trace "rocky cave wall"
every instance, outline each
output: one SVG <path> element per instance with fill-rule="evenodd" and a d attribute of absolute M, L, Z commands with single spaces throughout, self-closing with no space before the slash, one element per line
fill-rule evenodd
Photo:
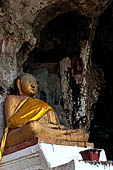
<path fill-rule="evenodd" d="M 91 141 L 95 141 L 95 147 L 100 148 L 104 148 L 106 152 L 108 160 L 112 160 L 113 156 L 113 149 L 112 145 L 113 141 L 113 122 L 112 124 L 113 116 L 113 72 L 112 68 L 113 64 L 113 45 L 112 47 L 113 39 L 113 7 L 111 4 L 98 19 L 98 24 L 96 28 L 94 40 L 92 46 L 92 62 L 96 64 L 103 71 L 104 75 L 104 81 L 101 88 L 97 102 L 93 105 L 93 109 L 94 118 L 91 122 L 90 135 L 90 139 Z"/>
<path fill-rule="evenodd" d="M 91 45 L 96 25 L 97 17 L 108 7 L 112 0 L 100 0 L 102 1 L 94 0 L 96 1 L 91 0 L 87 2 L 86 0 L 72 1 L 67 0 L 65 1 L 54 0 L 52 1 L 47 0 L 43 1 L 39 0 L 25 0 L 27 1 L 19 0 L 9 0 L 3 1 L 1 0 L 0 3 L 0 59 L 0 121 L 0 137 L 2 136 L 5 125 L 4 118 L 4 100 L 7 94 L 12 94 L 14 87 L 14 81 L 18 74 L 22 71 L 24 62 L 27 60 L 29 54 L 33 49 L 33 48 L 37 46 L 40 41 L 40 32 L 49 21 L 55 18 L 59 15 L 69 11 L 74 11 L 87 17 L 91 19 L 88 27 L 89 31 L 89 36 L 85 40 L 80 42 L 80 57 L 82 58 L 84 65 L 84 72 L 81 84 L 81 103 L 85 108 L 80 107 L 78 112 L 80 116 L 83 111 L 89 120 L 89 115 L 88 108 L 92 107 L 86 102 L 89 94 L 92 94 L 88 85 L 88 77 L 91 73 L 91 69 L 88 68 L 88 64 L 91 68 L 90 58 L 91 50 Z M 89 73 L 87 72 L 89 69 Z M 80 110 L 83 109 L 84 111 Z"/>

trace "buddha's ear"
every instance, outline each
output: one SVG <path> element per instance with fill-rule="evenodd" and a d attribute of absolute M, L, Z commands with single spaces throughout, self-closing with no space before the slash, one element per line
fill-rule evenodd
<path fill-rule="evenodd" d="M 20 79 L 17 79 L 17 86 L 19 95 L 23 94 L 22 93 L 21 87 L 21 83 Z"/>

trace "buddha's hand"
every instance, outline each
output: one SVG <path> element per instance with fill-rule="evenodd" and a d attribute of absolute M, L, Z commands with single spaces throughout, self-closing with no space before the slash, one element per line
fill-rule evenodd
<path fill-rule="evenodd" d="M 52 123 L 50 125 L 49 123 L 49 128 L 60 130 L 66 130 L 66 127 L 62 125 L 56 125 Z"/>

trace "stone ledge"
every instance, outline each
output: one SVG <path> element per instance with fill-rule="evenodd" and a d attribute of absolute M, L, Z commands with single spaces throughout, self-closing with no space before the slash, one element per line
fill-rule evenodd
<path fill-rule="evenodd" d="M 75 170 L 75 165 L 74 160 L 70 161 L 69 163 L 63 164 L 63 165 L 52 168 L 50 169 L 53 170 Z"/>
<path fill-rule="evenodd" d="M 50 166 L 45 157 L 42 150 L 40 148 L 39 144 L 36 144 L 36 145 L 29 147 L 28 147 L 24 149 L 10 154 L 5 156 L 3 156 L 2 161 L 0 165 L 0 170 L 37 170 L 35 169 L 40 170 L 38 169 L 43 170 L 50 170 Z"/>

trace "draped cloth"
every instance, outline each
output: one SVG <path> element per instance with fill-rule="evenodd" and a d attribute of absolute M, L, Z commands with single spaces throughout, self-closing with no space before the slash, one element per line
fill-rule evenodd
<path fill-rule="evenodd" d="M 45 102 L 43 102 L 43 101 L 39 99 L 35 99 L 27 97 L 17 106 L 17 108 L 15 110 L 13 115 L 9 120 L 7 124 L 7 128 L 6 126 L 5 131 L 1 141 L 0 154 L 0 161 L 1 161 L 5 146 L 7 136 L 9 128 L 13 128 L 20 127 L 24 125 L 28 122 L 35 120 L 39 120 L 40 119 L 50 110 L 55 110 Z"/>

